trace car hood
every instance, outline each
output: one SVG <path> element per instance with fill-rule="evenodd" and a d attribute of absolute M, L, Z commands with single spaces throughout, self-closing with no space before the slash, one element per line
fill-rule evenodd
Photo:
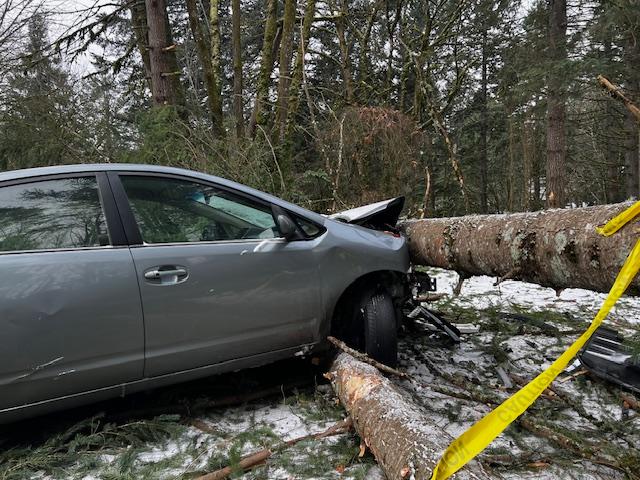
<path fill-rule="evenodd" d="M 329 218 L 347 223 L 354 224 L 377 230 L 394 230 L 399 217 L 404 205 L 405 198 L 402 196 L 347 210 L 330 215 Z"/>

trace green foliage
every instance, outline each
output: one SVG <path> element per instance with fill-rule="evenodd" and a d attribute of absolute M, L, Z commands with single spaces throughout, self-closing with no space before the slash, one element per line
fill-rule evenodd
<path fill-rule="evenodd" d="M 100 455 L 124 451 L 125 455 L 121 456 L 117 464 L 112 467 L 120 479 L 124 475 L 133 478 L 141 478 L 132 476 L 133 465 L 140 448 L 150 443 L 163 442 L 172 437 L 179 435 L 186 427 L 176 422 L 177 416 L 165 415 L 146 421 L 142 420 L 120 425 L 109 423 L 103 423 L 99 416 L 86 419 L 57 434 L 51 436 L 42 445 L 18 447 L 0 452 L 0 479 L 5 480 L 31 478 L 38 472 L 56 476 L 63 475 L 67 468 L 75 464 L 88 473 L 100 462 Z"/>
<path fill-rule="evenodd" d="M 275 31 L 265 32 L 265 2 L 250 0 L 243 2 L 242 22 L 243 102 L 246 127 L 250 126 L 258 89 L 265 95 L 257 126 L 248 137 L 237 138 L 231 113 L 233 101 L 228 1 L 220 7 L 222 100 L 226 123 L 221 134 L 212 128 L 203 66 L 198 58 L 183 2 L 168 1 L 171 32 L 175 44 L 184 103 L 178 107 L 150 107 L 148 76 L 139 55 L 147 47 L 138 45 L 126 8 L 107 14 L 96 7 L 94 29 L 79 24 L 66 41 L 68 45 L 83 37 L 82 52 L 93 42 L 98 46 L 92 54 L 94 73 L 84 79 L 71 72 L 69 57 L 60 55 L 47 32 L 47 19 L 44 13 L 29 19 L 17 47 L 21 65 L 3 79 L 0 100 L 0 170 L 66 163 L 115 161 L 169 165 L 213 173 L 279 195 L 322 212 L 405 194 L 410 215 L 450 215 L 466 213 L 458 182 L 453 172 L 451 150 L 459 161 L 473 211 L 483 208 L 479 197 L 486 191 L 488 211 L 536 210 L 544 204 L 546 173 L 547 82 L 559 77 L 566 95 L 567 179 L 568 199 L 575 204 L 613 202 L 638 194 L 637 151 L 637 126 L 630 122 L 623 106 L 602 95 L 593 79 L 600 72 L 623 87 L 632 100 L 640 96 L 640 49 L 636 40 L 640 14 L 634 0 L 579 2 L 568 6 L 567 60 L 553 60 L 549 49 L 547 2 L 476 0 L 448 0 L 434 4 L 417 0 L 385 2 L 385 7 L 366 1 L 317 3 L 303 79 L 286 94 L 298 109 L 285 115 L 294 120 L 284 137 L 274 126 L 276 105 L 280 103 L 276 61 L 270 73 L 262 55 L 279 58 L 279 50 L 262 47 L 271 45 Z M 350 19 L 343 23 L 346 44 L 341 47 L 337 32 L 336 11 Z M 300 30 L 294 29 L 293 49 L 300 48 Z M 348 99 L 344 88 L 353 84 L 353 99 Z M 443 127 L 453 145 L 447 149 Z"/>

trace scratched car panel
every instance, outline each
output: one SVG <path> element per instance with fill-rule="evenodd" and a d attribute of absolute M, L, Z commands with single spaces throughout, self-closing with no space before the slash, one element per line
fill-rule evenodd
<path fill-rule="evenodd" d="M 258 365 L 320 347 L 331 330 L 337 302 L 352 284 L 370 273 L 389 272 L 403 276 L 408 270 L 408 255 L 403 237 L 333 220 L 240 184 L 200 173 L 164 167 L 113 164 L 48 167 L 0 174 L 0 364 L 0 422 L 211 374 Z"/>

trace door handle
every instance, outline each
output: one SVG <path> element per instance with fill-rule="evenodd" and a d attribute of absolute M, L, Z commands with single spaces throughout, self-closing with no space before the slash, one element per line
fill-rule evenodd
<path fill-rule="evenodd" d="M 188 277 L 188 271 L 186 268 L 179 266 L 160 266 L 158 267 L 153 267 L 145 271 L 144 274 L 145 279 L 151 283 L 161 285 L 171 285 L 184 282 Z"/>

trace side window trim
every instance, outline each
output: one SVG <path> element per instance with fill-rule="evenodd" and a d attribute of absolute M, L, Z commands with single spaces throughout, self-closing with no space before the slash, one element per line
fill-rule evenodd
<path fill-rule="evenodd" d="M 96 176 L 101 200 L 111 241 L 111 246 L 127 246 L 128 242 L 125 233 L 122 222 L 106 172 L 97 172 Z"/>
<path fill-rule="evenodd" d="M 101 207 L 104 215 L 108 234 L 110 241 L 109 245 L 104 245 L 51 248 L 32 249 L 22 250 L 0 251 L 0 255 L 7 255 L 26 254 L 69 251 L 100 250 L 125 245 L 122 241 L 122 236 L 117 236 L 125 233 L 117 227 L 120 223 L 119 218 L 114 217 L 113 203 L 113 197 L 110 189 L 105 189 L 106 173 L 101 171 L 87 171 L 83 172 L 78 172 L 31 176 L 0 182 L 0 188 L 50 181 L 61 180 L 76 178 L 91 177 L 95 178 Z"/>
<path fill-rule="evenodd" d="M 175 242 L 148 244 L 144 242 L 130 203 L 120 178 L 122 176 L 154 177 L 172 179 L 196 183 L 225 191 L 272 209 L 272 203 L 253 196 L 249 194 L 212 182 L 193 177 L 156 172 L 123 171 L 108 171 L 107 174 L 124 229 L 127 238 L 130 246 L 146 246 L 151 247 L 156 246 L 179 245 L 184 246 L 196 244 L 252 243 L 263 241 L 258 239 L 245 239 L 217 240 L 193 242 Z M 284 241 L 284 237 L 277 237 L 268 239 L 270 241 Z"/>
<path fill-rule="evenodd" d="M 108 171 L 107 176 L 113 196 L 122 224 L 124 232 L 128 245 L 132 246 L 137 245 L 143 245 L 142 236 L 134 216 L 132 209 L 125 191 L 120 179 L 121 172 L 113 171 Z"/>

